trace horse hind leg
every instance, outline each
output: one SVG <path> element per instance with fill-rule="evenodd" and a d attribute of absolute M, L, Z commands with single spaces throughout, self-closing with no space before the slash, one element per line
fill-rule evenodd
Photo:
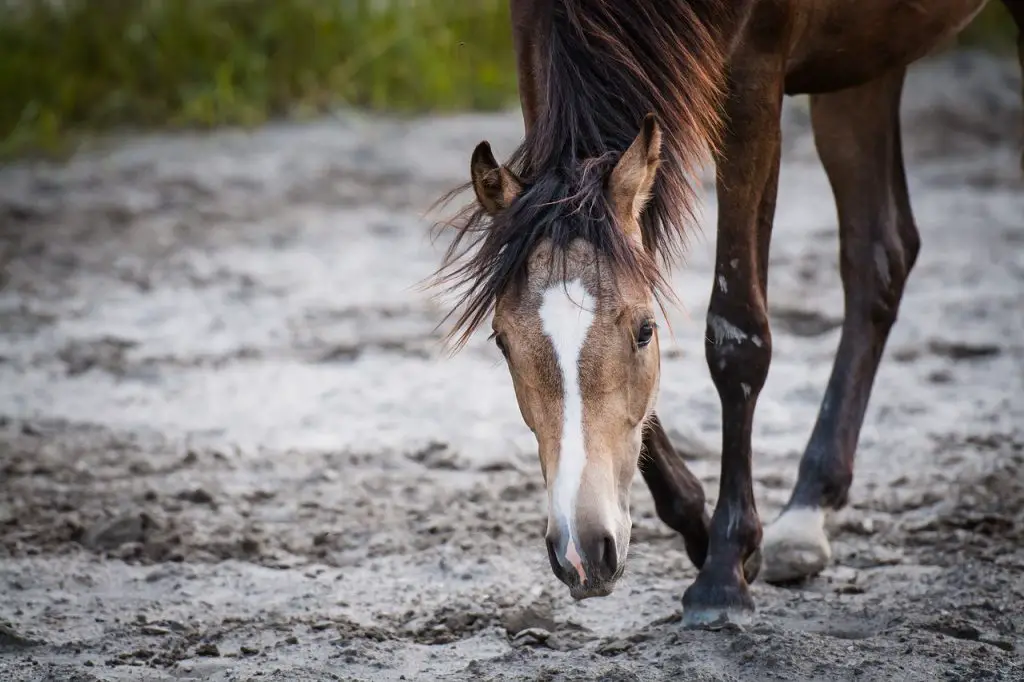
<path fill-rule="evenodd" d="M 782 583 L 815 575 L 827 565 L 832 555 L 824 527 L 825 511 L 844 507 L 853 478 L 855 451 L 874 380 L 890 329 L 895 322 L 905 283 L 919 251 L 919 237 L 911 211 L 901 151 L 899 108 L 905 71 L 901 68 L 860 87 L 811 97 L 812 122 L 816 146 L 832 188 L 837 207 L 840 239 L 840 266 L 845 298 L 845 318 L 831 376 L 811 435 L 800 464 L 797 482 L 784 512 L 764 530 L 762 578 L 767 582 Z"/>
<path fill-rule="evenodd" d="M 681 535 L 688 556 L 696 568 L 702 568 L 708 554 L 710 519 L 706 506 L 706 496 L 701 482 L 686 465 L 683 453 L 672 444 L 657 415 L 653 415 L 644 431 L 642 452 L 639 468 L 652 496 L 657 514 L 661 521 Z M 761 555 L 758 550 L 744 562 L 744 577 L 750 584 L 757 578 L 761 564 Z"/>
<path fill-rule="evenodd" d="M 654 500 L 657 515 L 664 523 L 682 536 L 688 556 L 698 569 L 702 566 L 707 555 L 709 518 L 705 506 L 705 493 L 701 482 L 688 468 L 682 455 L 672 444 L 657 416 L 653 415 L 644 431 L 642 452 L 639 468 Z"/>

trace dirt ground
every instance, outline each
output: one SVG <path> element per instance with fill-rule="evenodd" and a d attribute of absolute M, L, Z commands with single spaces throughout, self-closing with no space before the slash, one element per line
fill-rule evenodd
<path fill-rule="evenodd" d="M 443 310 L 415 285 L 438 264 L 440 245 L 430 245 L 423 211 L 439 193 L 464 179 L 472 146 L 485 137 L 504 156 L 523 133 L 518 113 L 399 121 L 346 114 L 313 124 L 269 126 L 253 133 L 147 137 L 98 146 L 62 166 L 26 164 L 0 168 L 0 546 L 0 680 L 19 680 L 1024 680 L 1024 183 L 1018 161 L 1022 119 L 1017 66 L 961 53 L 917 66 L 908 84 L 904 116 L 912 195 L 924 244 L 881 370 L 863 434 L 851 507 L 831 520 L 835 562 L 821 577 L 795 587 L 754 586 L 759 613 L 751 628 L 712 632 L 681 629 L 679 599 L 695 574 L 678 537 L 659 523 L 642 480 L 635 485 L 633 546 L 627 579 L 612 596 L 575 604 L 548 569 L 543 545 L 544 495 L 532 437 L 522 424 L 501 356 L 482 338 L 449 358 L 433 329 Z M 771 307 L 776 352 L 756 422 L 756 490 L 763 519 L 770 522 L 786 499 L 830 369 L 842 311 L 833 202 L 810 137 L 804 99 L 787 104 L 783 171 L 772 257 Z M 712 283 L 715 198 L 707 181 L 704 227 L 673 279 L 686 308 L 669 312 L 676 337 L 664 339 L 661 419 L 688 449 L 713 501 L 717 480 L 718 402 L 702 356 L 703 313 Z"/>

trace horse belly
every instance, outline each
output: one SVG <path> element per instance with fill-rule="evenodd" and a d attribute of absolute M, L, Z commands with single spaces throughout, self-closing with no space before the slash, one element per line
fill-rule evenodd
<path fill-rule="evenodd" d="M 785 89 L 787 94 L 808 94 L 830 92 L 862 84 L 893 68 L 906 65 L 924 56 L 956 35 L 981 11 L 988 0 L 793 0 L 796 4 L 794 38 L 787 66 Z"/>

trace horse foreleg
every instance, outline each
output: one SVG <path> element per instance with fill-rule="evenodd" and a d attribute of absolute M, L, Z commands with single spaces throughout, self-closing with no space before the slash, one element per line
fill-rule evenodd
<path fill-rule="evenodd" d="M 1003 3 L 1009 12 L 1017 28 L 1018 32 L 1017 48 L 1018 50 L 1018 60 L 1024 77 L 1024 0 L 1003 0 Z M 1023 149 L 1020 161 L 1022 173 L 1024 171 L 1024 151 Z M 1022 95 L 1024 95 L 1024 83 L 1022 83 Z"/>
<path fill-rule="evenodd" d="M 755 608 L 741 567 L 756 556 L 762 534 L 753 493 L 751 435 L 756 402 L 767 375 L 771 358 L 771 340 L 767 311 L 768 254 L 776 199 L 781 143 L 780 121 L 784 60 L 781 54 L 774 60 L 758 54 L 746 59 L 740 57 L 731 65 L 725 113 L 727 125 L 720 154 L 716 157 L 719 206 L 714 285 L 708 311 L 705 350 L 709 369 L 720 399 L 722 411 L 722 460 L 719 498 L 711 520 L 708 556 L 695 582 L 683 593 L 684 623 L 691 626 L 723 621 L 748 621 Z"/>
<path fill-rule="evenodd" d="M 769 582 L 786 582 L 819 573 L 832 557 L 824 527 L 825 511 L 841 509 L 846 504 L 853 477 L 855 451 L 875 377 L 891 327 L 895 322 L 905 283 L 918 255 L 919 237 L 911 211 L 901 150 L 899 106 L 905 70 L 899 69 L 882 78 L 859 87 L 811 98 L 811 113 L 816 145 L 836 198 L 840 240 L 840 266 L 845 298 L 845 317 L 837 354 L 816 422 L 801 461 L 798 478 L 791 497 L 780 517 L 765 529 L 763 541 L 764 579 Z"/>

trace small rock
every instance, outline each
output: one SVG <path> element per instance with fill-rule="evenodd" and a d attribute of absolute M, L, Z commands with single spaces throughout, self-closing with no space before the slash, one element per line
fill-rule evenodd
<path fill-rule="evenodd" d="M 245 645 L 240 646 L 240 654 L 247 656 L 257 655 L 261 651 L 257 648 Z"/>
<path fill-rule="evenodd" d="M 250 536 L 246 536 L 241 541 L 239 547 L 244 554 L 249 555 L 254 555 L 259 553 L 261 549 L 261 545 L 259 540 Z"/>
<path fill-rule="evenodd" d="M 614 656 L 628 651 L 632 648 L 633 644 L 627 640 L 619 639 L 613 639 L 615 640 L 607 641 L 597 648 L 597 652 L 603 655 Z"/>
<path fill-rule="evenodd" d="M 164 627 L 152 625 L 147 625 L 141 629 L 141 633 L 145 635 L 158 636 L 170 635 L 172 633 L 170 629 Z"/>
<path fill-rule="evenodd" d="M 39 436 L 43 435 L 42 430 L 30 423 L 23 423 L 21 429 L 22 434 L 28 436 Z"/>
<path fill-rule="evenodd" d="M 551 632 L 545 629 L 539 628 L 528 628 L 521 631 L 514 636 L 511 643 L 515 647 L 528 647 L 544 645 L 551 637 Z"/>
<path fill-rule="evenodd" d="M 502 617 L 502 622 L 509 636 L 514 637 L 525 630 L 536 629 L 552 632 L 557 629 L 557 623 L 553 617 L 550 606 L 542 603 L 529 606 L 505 612 Z"/>
<path fill-rule="evenodd" d="M 197 488 L 193 490 L 181 492 L 176 496 L 178 499 L 196 504 L 203 504 L 214 507 L 217 505 L 211 493 L 202 488 Z"/>
<path fill-rule="evenodd" d="M 130 560 L 142 556 L 144 551 L 144 545 L 140 542 L 128 542 L 110 550 L 114 557 L 124 560 Z"/>
<path fill-rule="evenodd" d="M 22 634 L 6 623 L 0 622 L 0 651 L 4 650 L 29 648 L 43 644 L 43 642 Z"/>
<path fill-rule="evenodd" d="M 175 632 L 186 632 L 189 628 L 184 624 L 178 621 L 172 620 L 164 620 L 162 622 L 164 626 L 171 630 Z"/>
<path fill-rule="evenodd" d="M 408 454 L 407 458 L 431 470 L 462 470 L 467 468 L 467 463 L 446 443 L 432 441 L 424 447 Z"/>
<path fill-rule="evenodd" d="M 1001 639 L 991 636 L 986 635 L 979 638 L 980 642 L 993 646 L 1008 652 L 1014 652 L 1016 648 L 1013 642 Z"/>
<path fill-rule="evenodd" d="M 219 657 L 220 653 L 218 648 L 215 644 L 209 643 L 205 643 L 199 645 L 196 649 L 196 655 L 207 657 Z"/>
<path fill-rule="evenodd" d="M 835 592 L 838 594 L 855 595 L 863 594 L 867 591 L 863 587 L 853 584 L 844 584 L 846 585 L 841 585 L 835 588 Z"/>
<path fill-rule="evenodd" d="M 978 344 L 952 343 L 935 340 L 929 344 L 929 350 L 933 353 L 957 361 L 992 357 L 1000 354 L 1002 349 L 998 346 L 984 343 Z"/>
<path fill-rule="evenodd" d="M 101 521 L 86 530 L 82 539 L 82 544 L 89 549 L 98 550 L 112 550 L 129 543 L 142 543 L 147 533 L 157 526 L 151 517 L 145 513 L 133 512 L 118 516 L 112 519 Z"/>
<path fill-rule="evenodd" d="M 145 577 L 145 582 L 150 583 L 157 582 L 166 579 L 176 577 L 177 574 L 173 571 L 165 567 L 158 566 Z"/>
<path fill-rule="evenodd" d="M 293 645 L 297 645 L 298 643 L 298 638 L 293 635 L 288 637 L 284 640 L 286 644 Z"/>

